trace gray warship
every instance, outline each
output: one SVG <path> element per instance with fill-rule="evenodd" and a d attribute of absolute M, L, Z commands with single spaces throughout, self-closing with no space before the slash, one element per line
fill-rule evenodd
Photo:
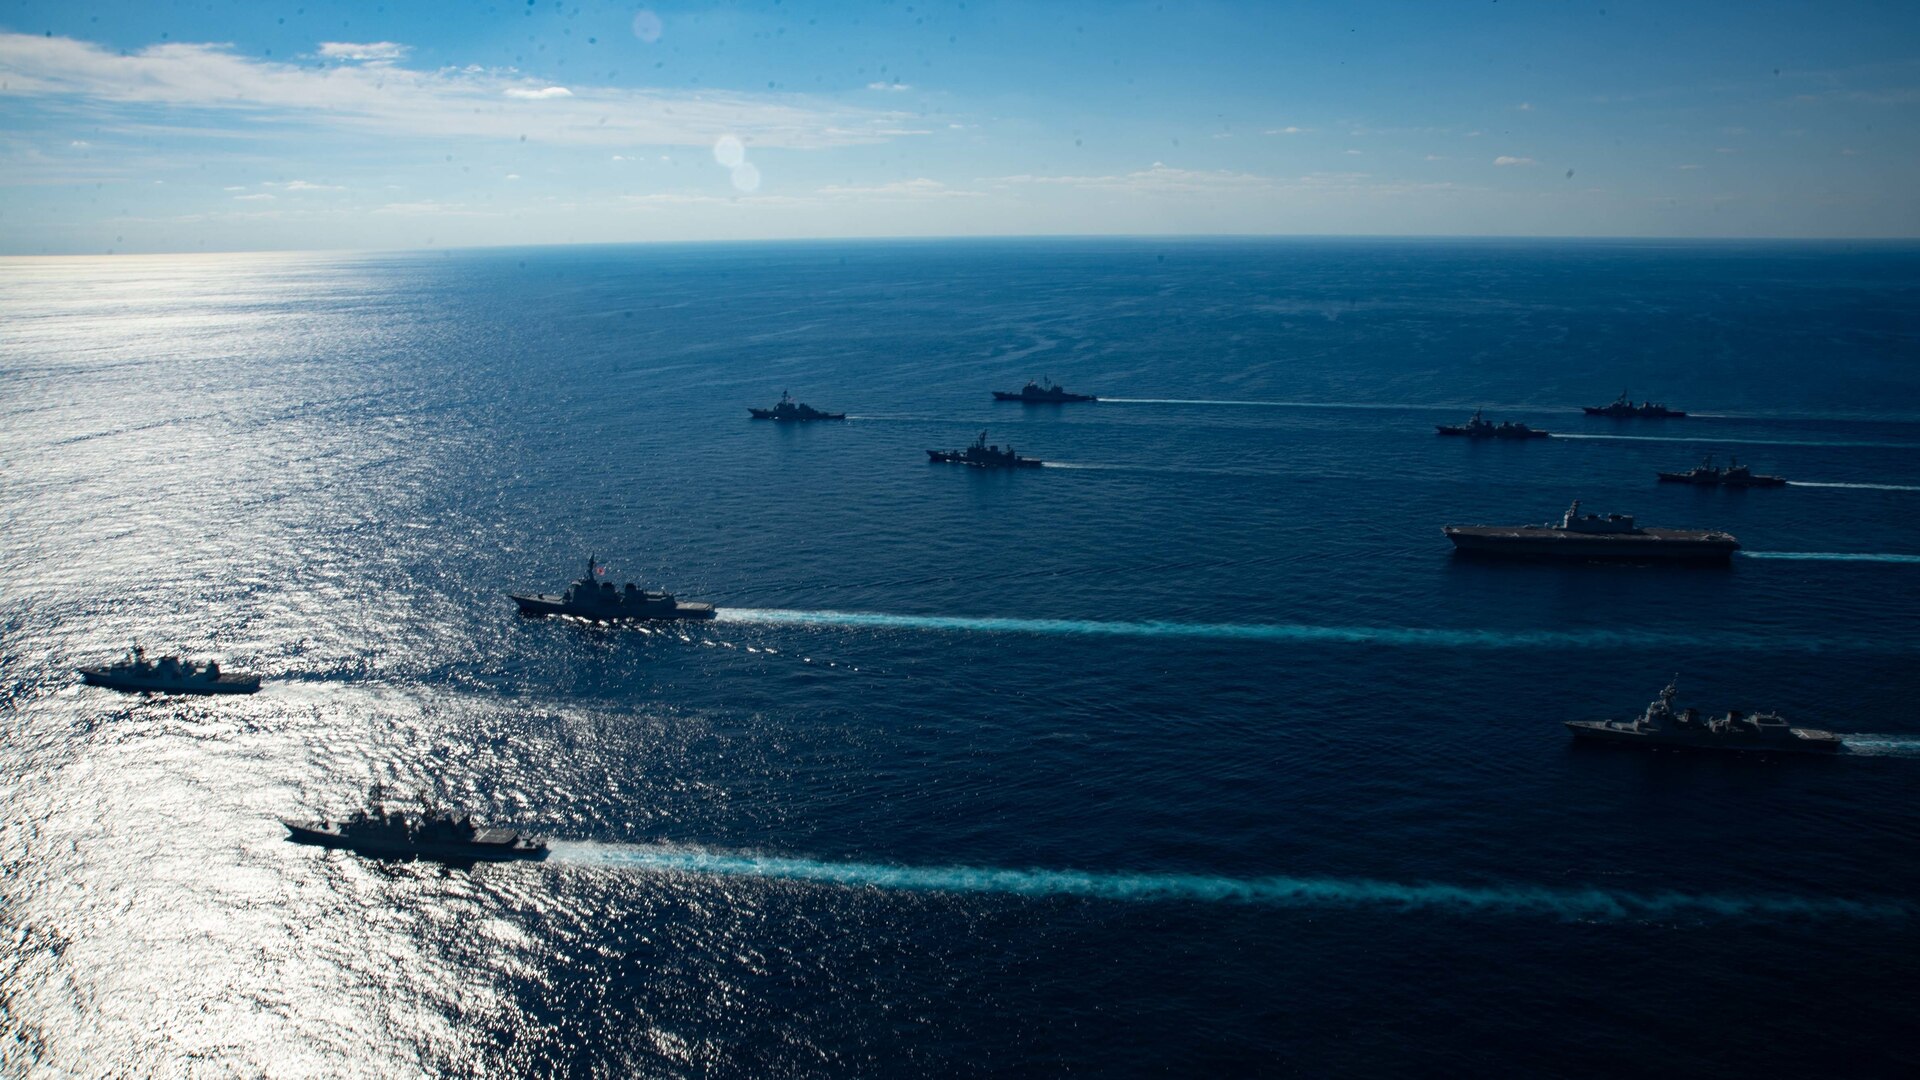
<path fill-rule="evenodd" d="M 1483 418 L 1481 410 L 1476 409 L 1467 422 L 1461 425 L 1436 425 L 1436 432 L 1441 435 L 1475 438 L 1518 439 L 1543 438 L 1550 437 L 1551 432 L 1532 428 L 1525 424 L 1505 421 L 1496 424 Z"/>
<path fill-rule="evenodd" d="M 1749 467 L 1739 463 L 1736 458 L 1729 457 L 1729 465 L 1723 468 L 1714 465 L 1712 455 L 1708 455 L 1701 464 L 1683 473 L 1661 472 L 1657 474 L 1659 481 L 1684 483 L 1702 486 L 1751 487 L 1775 487 L 1787 485 L 1788 481 L 1783 477 L 1753 473 Z"/>
<path fill-rule="evenodd" d="M 1677 690 L 1677 675 L 1638 718 L 1626 721 L 1565 721 L 1575 738 L 1620 745 L 1695 750 L 1832 754 L 1842 748 L 1842 738 L 1830 731 L 1792 726 L 1775 713 L 1746 714 L 1733 710 L 1712 719 L 1700 717 L 1692 707 L 1676 712 L 1672 706 Z"/>
<path fill-rule="evenodd" d="M 822 420 L 846 420 L 846 414 L 824 412 L 802 403 L 795 402 L 787 392 L 783 391 L 780 401 L 771 409 L 759 409 L 748 407 L 751 419 L 795 422 Z"/>
<path fill-rule="evenodd" d="M 1583 406 L 1583 412 L 1587 415 L 1620 419 L 1627 418 L 1684 418 L 1688 415 L 1685 411 L 1672 409 L 1663 404 L 1645 401 L 1635 404 L 1624 390 L 1616 400 L 1604 406 Z"/>
<path fill-rule="evenodd" d="M 1590 560 L 1607 559 L 1682 562 L 1728 562 L 1741 545 L 1733 535 L 1718 531 L 1637 526 L 1632 515 L 1581 515 L 1577 499 L 1558 523 L 1517 526 L 1443 526 L 1443 531 L 1460 554 L 1501 557 Z"/>
<path fill-rule="evenodd" d="M 598 580 L 604 570 L 591 555 L 586 575 L 574 581 L 562 595 L 534 594 L 507 594 L 518 605 L 520 614 L 531 617 L 563 615 L 599 622 L 620 622 L 648 620 L 712 619 L 717 609 L 710 603 L 682 601 L 666 591 L 642 589 L 630 582 L 617 591 L 612 583 Z"/>
<path fill-rule="evenodd" d="M 151 662 L 147 658 L 144 649 L 135 643 L 124 661 L 104 666 L 79 668 L 79 672 L 86 684 L 132 693 L 165 693 L 207 695 L 230 694 L 253 694 L 260 689 L 261 681 L 259 677 L 223 673 L 215 660 L 202 665 L 170 655 Z"/>
<path fill-rule="evenodd" d="M 546 858 L 549 850 L 543 840 L 515 830 L 475 826 L 470 814 L 457 816 L 426 805 L 418 814 L 387 808 L 377 787 L 370 794 L 371 809 L 358 810 L 343 822 L 282 820 L 292 842 L 346 849 L 377 858 L 405 860 L 428 860 L 457 865 L 504 861 L 538 861 Z"/>
<path fill-rule="evenodd" d="M 1098 401 L 1097 396 L 1070 393 L 1047 378 L 1043 384 L 1030 381 L 1018 392 L 992 391 L 995 400 L 1045 404 Z"/>
<path fill-rule="evenodd" d="M 1003 450 L 999 446 L 986 444 L 986 431 L 982 432 L 971 445 L 961 450 L 926 450 L 931 462 L 958 464 L 979 468 L 1016 468 L 1039 467 L 1045 463 L 1039 459 L 1020 457 L 1010 445 Z"/>

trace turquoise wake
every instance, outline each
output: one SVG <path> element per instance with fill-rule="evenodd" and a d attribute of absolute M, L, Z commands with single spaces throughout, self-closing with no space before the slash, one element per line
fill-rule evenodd
<path fill-rule="evenodd" d="M 1381 908 L 1548 916 L 1576 920 L 1610 920 L 1668 917 L 1786 918 L 1811 917 L 1896 919 L 1910 913 L 1901 902 L 1762 895 L 1647 893 L 1595 888 L 1558 888 L 1523 885 L 1470 886 L 1363 879 L 1268 877 L 1247 878 L 1169 873 L 1121 873 L 956 866 L 909 866 L 724 852 L 695 848 L 565 842 L 552 844 L 552 857 L 563 861 L 657 873 L 793 881 L 838 887 L 1039 897 L 1066 896 L 1109 901 L 1227 903 L 1279 907 Z"/>
<path fill-rule="evenodd" d="M 1880 641 L 1747 635 L 1732 630 L 1707 637 L 1652 630 L 1498 630 L 1238 623 L 1189 623 L 1169 621 L 1122 621 L 914 615 L 826 610 L 722 608 L 718 621 L 770 624 L 947 631 L 1308 643 L 1355 644 L 1482 649 L 1585 647 L 1685 648 L 1698 647 L 1770 649 L 1784 647 L 1880 652 L 1911 652 L 1918 646 Z"/>
<path fill-rule="evenodd" d="M 1920 564 L 1920 555 L 1875 553 L 1813 552 L 1775 552 L 1743 551 L 1739 555 L 1745 558 L 1762 559 L 1868 562 L 1903 564 Z"/>

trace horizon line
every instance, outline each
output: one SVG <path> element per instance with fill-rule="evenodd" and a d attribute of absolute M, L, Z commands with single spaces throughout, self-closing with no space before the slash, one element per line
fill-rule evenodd
<path fill-rule="evenodd" d="M 1623 243 L 1920 245 L 1920 236 L 1723 236 L 1673 235 L 1366 233 L 1012 233 L 1008 234 L 918 234 L 689 239 L 646 239 L 599 241 L 531 241 L 522 243 L 433 245 L 428 247 L 266 248 L 211 250 L 180 250 L 29 252 L 0 250 L 0 260 L 43 259 L 118 259 L 154 257 L 268 255 L 390 255 L 570 248 L 737 246 L 792 244 L 1049 241 L 1112 241 L 1169 242 L 1198 240 L 1285 241 L 1514 242 Z"/>

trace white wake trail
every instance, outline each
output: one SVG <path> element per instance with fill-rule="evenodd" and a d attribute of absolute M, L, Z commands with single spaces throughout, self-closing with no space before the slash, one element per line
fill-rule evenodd
<path fill-rule="evenodd" d="M 1920 486 L 1889 484 L 1834 482 L 1789 481 L 1787 486 L 1821 488 L 1878 490 L 1911 492 L 1920 491 Z"/>
<path fill-rule="evenodd" d="M 1823 561 L 1888 563 L 1893 564 L 1920 564 L 1920 555 L 1881 553 L 1806 552 L 1782 552 L 1740 551 L 1739 555 L 1744 558 L 1757 559 Z"/>
<path fill-rule="evenodd" d="M 908 630 L 1154 638 L 1176 638 L 1328 644 L 1381 644 L 1398 646 L 1479 649 L 1519 649 L 1549 647 L 1608 648 L 1791 648 L 1881 652 L 1912 652 L 1912 646 L 1865 639 L 1857 640 L 1804 637 L 1744 636 L 1732 631 L 1701 636 L 1642 629 L 1540 630 L 1502 630 L 1276 624 L 1211 623 L 913 615 L 825 610 L 722 608 L 717 621 L 767 624 Z"/>
<path fill-rule="evenodd" d="M 718 851 L 692 847 L 565 842 L 552 844 L 552 857 L 561 861 L 652 873 L 794 881 L 835 887 L 1036 897 L 1065 896 L 1120 902 L 1224 903 L 1293 908 L 1374 908 L 1546 916 L 1582 920 L 1613 920 L 1674 917 L 1779 918 L 1826 917 L 1880 919 L 1905 917 L 1909 907 L 1898 902 L 1756 894 L 1698 894 L 1521 885 L 1461 885 L 1369 879 L 1272 876 L 1247 878 L 1173 873 L 1105 873 L 1092 871 L 951 866 L 916 866 Z"/>

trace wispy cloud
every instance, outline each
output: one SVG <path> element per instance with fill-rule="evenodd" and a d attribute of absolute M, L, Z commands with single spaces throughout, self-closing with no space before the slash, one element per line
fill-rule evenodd
<path fill-rule="evenodd" d="M 1920 101 L 1920 87 L 1890 87 L 1874 90 L 1834 90 L 1798 95 L 1792 100 L 1802 103 L 1836 102 L 1887 105 L 1909 105 Z"/>
<path fill-rule="evenodd" d="M 236 201 L 271 201 L 275 199 L 274 195 L 266 193 L 255 193 L 235 196 Z"/>
<path fill-rule="evenodd" d="M 325 58 L 355 61 L 386 62 L 396 62 L 405 58 L 411 51 L 411 46 L 382 41 L 370 43 L 322 42 L 317 49 L 318 55 Z"/>
<path fill-rule="evenodd" d="M 1493 165 L 1505 167 L 1522 166 L 1532 166 L 1538 164 L 1536 160 L 1530 157 L 1504 155 L 1494 158 Z"/>
<path fill-rule="evenodd" d="M 899 82 L 874 81 L 867 84 L 867 90 L 890 92 L 902 92 L 912 89 L 911 85 Z"/>
<path fill-rule="evenodd" d="M 1294 135 L 1308 133 L 1314 129 L 1292 126 L 1287 126 L 1279 128 L 1267 129 L 1263 133 L 1271 136 L 1276 135 Z"/>
<path fill-rule="evenodd" d="M 870 186 L 829 185 L 818 189 L 817 194 L 832 198 L 932 199 L 963 198 L 981 197 L 983 192 L 952 188 L 939 181 L 923 177 Z"/>
<path fill-rule="evenodd" d="M 678 192 L 663 192 L 621 196 L 621 202 L 642 207 L 675 206 L 704 206 L 715 205 L 765 207 L 790 207 L 815 204 L 817 200 L 804 197 L 772 195 L 747 195 L 721 196 L 706 194 Z"/>
<path fill-rule="evenodd" d="M 1703 167 L 1698 164 L 1683 164 L 1676 167 L 1681 171 L 1690 171 L 1699 170 Z"/>
<path fill-rule="evenodd" d="M 304 180 L 292 180 L 283 185 L 285 190 L 292 191 L 335 191 L 344 189 L 337 185 L 328 185 L 312 183 Z"/>
<path fill-rule="evenodd" d="M 499 217 L 499 212 L 474 209 L 463 204 L 442 202 L 434 200 L 387 203 L 374 209 L 372 213 L 414 216 Z"/>
<path fill-rule="evenodd" d="M 732 133 L 761 147 L 810 149 L 879 142 L 917 132 L 906 113 L 850 107 L 797 96 L 752 93 L 551 86 L 514 71 L 469 67 L 419 71 L 382 61 L 321 68 L 245 57 L 220 44 L 164 43 L 124 54 L 71 38 L 0 32 L 0 97 L 53 99 L 109 111 L 119 107 L 139 111 L 129 123 L 148 122 L 146 106 L 163 105 L 267 116 L 395 134 L 539 139 L 550 143 L 605 146 L 710 145 L 719 134 Z M 405 47 L 383 42 L 361 46 L 332 43 L 341 56 L 386 57 Z"/>
<path fill-rule="evenodd" d="M 995 183 L 1000 186 L 1032 184 L 1073 186 L 1080 188 L 1148 194 L 1162 194 L 1268 187 L 1273 182 L 1268 178 L 1248 173 L 1225 170 L 1202 171 L 1171 167 L 1156 161 L 1150 168 L 1123 174 L 1096 176 L 1048 176 L 1025 174 L 998 178 Z"/>

